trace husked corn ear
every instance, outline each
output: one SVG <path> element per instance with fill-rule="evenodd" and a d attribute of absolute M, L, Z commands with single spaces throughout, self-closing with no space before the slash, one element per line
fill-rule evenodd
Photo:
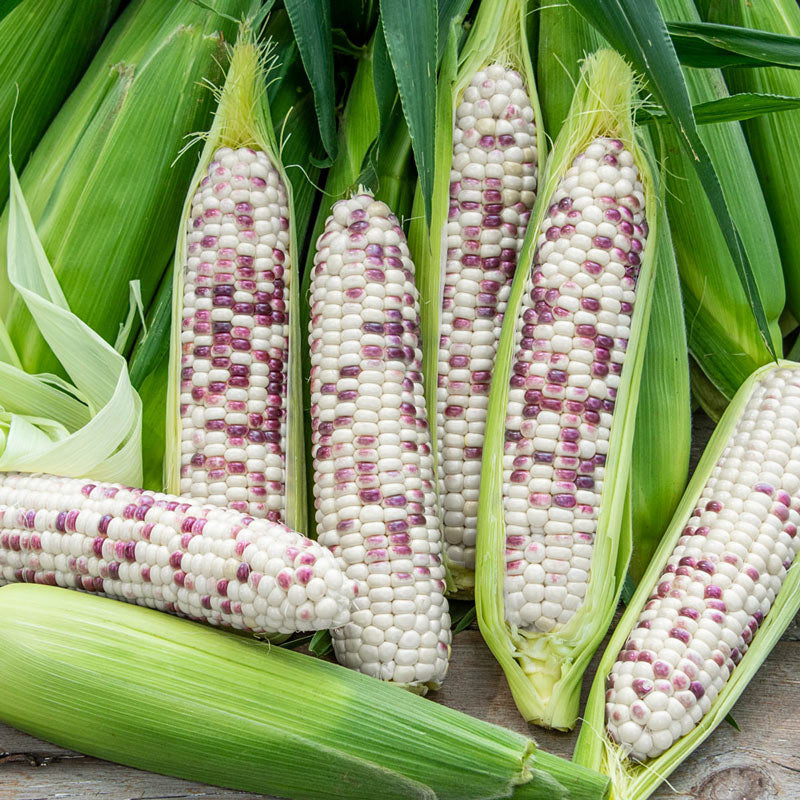
<path fill-rule="evenodd" d="M 533 269 L 516 324 L 516 350 L 510 382 L 503 461 L 506 573 L 504 586 L 506 618 L 511 625 L 548 632 L 568 623 L 586 595 L 614 409 L 630 331 L 638 274 L 648 231 L 644 207 L 644 194 L 632 153 L 620 140 L 599 136 L 576 158 L 554 193 L 540 231 Z"/>
<path fill-rule="evenodd" d="M 800 523 L 800 366 L 770 370 L 756 385 L 682 533 L 607 680 L 606 710 L 608 735 L 635 759 L 655 758 L 692 730 L 709 710 L 768 615 L 800 547 L 797 528 Z"/>
<path fill-rule="evenodd" d="M 194 196 L 188 226 L 183 292 L 180 410 L 182 427 L 181 494 L 275 521 L 283 519 L 285 504 L 285 457 L 288 344 L 288 286 L 290 279 L 288 200 L 283 180 L 265 152 L 247 147 L 218 148 Z"/>
<path fill-rule="evenodd" d="M 433 462 L 422 384 L 418 297 L 414 282 L 414 269 L 400 224 L 387 206 L 364 192 L 336 203 L 319 240 L 312 276 L 310 325 L 312 445 L 316 518 L 319 542 L 332 549 L 347 577 L 358 586 L 351 622 L 333 632 L 335 653 L 341 663 L 379 678 L 420 687 L 439 686 L 447 670 L 451 637 L 435 497 Z"/>
<path fill-rule="evenodd" d="M 455 111 L 448 219 L 446 226 L 447 247 L 440 330 L 437 400 L 437 418 L 441 479 L 440 498 L 448 560 L 453 564 L 474 571 L 479 482 L 490 380 L 504 313 L 520 250 L 535 199 L 538 163 L 534 110 L 520 74 L 496 62 L 475 73 Z"/>
<path fill-rule="evenodd" d="M 280 524 L 245 516 L 235 511 L 114 484 L 40 474 L 0 473 L 0 585 L 16 582 L 38 583 L 87 591 L 218 625 L 260 633 L 286 633 L 340 626 L 348 620 L 353 587 L 325 548 Z"/>

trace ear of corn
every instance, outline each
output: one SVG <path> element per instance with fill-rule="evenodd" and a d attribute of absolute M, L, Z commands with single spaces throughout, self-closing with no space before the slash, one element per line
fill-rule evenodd
<path fill-rule="evenodd" d="M 412 262 L 401 226 L 388 207 L 365 191 L 335 204 L 317 245 L 310 290 L 311 316 L 309 330 L 313 481 L 318 539 L 335 553 L 348 577 L 359 583 L 351 622 L 333 633 L 335 654 L 341 663 L 382 679 L 395 681 L 418 691 L 439 687 L 447 671 L 451 637 L 439 523 L 435 500 L 435 476 L 422 384 L 419 309 Z"/>
<path fill-rule="evenodd" d="M 292 221 L 292 187 L 283 168 L 265 94 L 264 55 L 246 29 L 234 47 L 226 82 L 219 95 L 219 105 L 185 203 L 175 257 L 165 464 L 165 481 L 168 492 L 202 499 L 305 530 L 306 520 L 301 373 L 301 350 L 297 269 L 298 247 Z"/>
<path fill-rule="evenodd" d="M 309 656 L 210 630 L 162 614 L 77 593 L 64 593 L 42 586 L 14 586 L 0 589 L 0 673 L 6 681 L 25 674 L 16 691 L 0 696 L 0 719 L 29 733 L 94 756 L 153 771 L 246 791 L 310 800 L 329 795 L 356 800 L 375 798 L 461 800 L 504 797 L 603 800 L 608 779 L 538 750 L 530 739 Z"/>
<path fill-rule="evenodd" d="M 795 556 L 800 547 L 796 527 L 800 520 L 800 365 L 786 361 L 760 368 L 742 385 L 712 436 L 666 534 L 626 612 L 612 636 L 592 687 L 574 756 L 576 761 L 612 776 L 616 800 L 643 800 L 702 742 L 725 717 L 770 650 L 800 608 L 800 565 Z M 645 762 L 628 761 L 629 752 Z M 618 744 L 607 737 L 606 723 Z"/>
<path fill-rule="evenodd" d="M 234 39 L 237 18 L 251 7 L 251 0 L 221 0 L 214 6 L 220 14 L 187 0 L 171 3 L 167 12 L 159 0 L 135 0 L 118 19 L 77 88 L 70 96 L 33 153 L 21 179 L 36 229 L 72 311 L 107 340 L 113 342 L 129 307 L 129 280 L 139 278 L 144 306 L 148 306 L 174 244 L 173 219 L 177 217 L 193 163 L 191 155 L 178 156 L 189 133 L 207 127 L 213 97 L 203 80 L 218 81 L 225 42 Z M 58 363 L 37 331 L 22 300 L 16 296 L 6 317 L 7 328 L 26 371 L 57 371 Z M 5 243 L 0 241 L 0 281 L 5 282 Z M 103 289 L 103 303 L 97 302 L 97 286 Z"/>
<path fill-rule="evenodd" d="M 772 359 L 761 336 L 708 201 L 688 156 L 684 152 L 674 130 L 667 124 L 661 128 L 667 149 L 666 172 L 667 189 L 666 199 L 682 286 L 689 345 L 695 361 L 727 402 L 753 370 Z M 771 220 L 741 128 L 738 122 L 700 126 L 699 133 L 709 153 L 747 254 L 770 326 L 773 347 L 779 355 L 782 351 L 778 321 L 785 299 L 780 259 Z M 718 70 L 685 69 L 684 74 L 691 101 L 695 104 L 725 96 L 728 92 Z M 695 22 L 700 19 L 692 0 L 657 0 L 663 16 L 670 21 Z M 705 397 L 698 399 L 706 406 Z"/>
<path fill-rule="evenodd" d="M 88 2 L 52 0 L 25 0 L 0 18 L 0 39 L 3 43 L 0 64 L 0 153 L 8 153 L 11 117 L 14 112 L 11 154 L 18 169 L 23 168 L 31 152 L 89 62 L 121 4 L 119 0 L 92 0 Z M 4 168 L 0 173 L 0 205 L 5 204 L 8 193 L 8 173 Z M 3 293 L 0 297 L 0 317 L 4 316 L 10 297 Z"/>
<path fill-rule="evenodd" d="M 415 214 L 409 237 L 419 274 L 426 390 L 435 454 L 440 472 L 439 499 L 449 571 L 460 594 L 473 594 L 477 508 L 489 382 L 506 302 L 535 195 L 537 179 L 546 148 L 526 38 L 526 3 L 521 0 L 491 0 L 482 3 L 469 36 L 458 56 L 456 35 L 452 36 L 440 73 L 437 118 L 436 168 L 431 226 L 428 231 L 422 214 Z"/>
<path fill-rule="evenodd" d="M 0 473 L 0 584 L 19 582 L 43 584 L 97 593 L 218 625 L 259 633 L 287 633 L 340 626 L 348 620 L 353 591 L 329 551 L 282 525 L 240 514 L 235 511 L 114 484 L 42 474 Z"/>
<path fill-rule="evenodd" d="M 567 123 L 556 141 L 521 257 L 522 265 L 512 290 L 493 377 L 479 511 L 477 610 L 482 633 L 505 672 L 518 707 L 525 718 L 556 728 L 569 728 L 575 723 L 581 675 L 610 622 L 621 587 L 629 544 L 621 534 L 629 480 L 631 448 L 654 275 L 659 206 L 650 165 L 633 128 L 634 77 L 629 69 L 613 51 L 603 49 L 586 61 Z"/>
<path fill-rule="evenodd" d="M 800 145 L 800 110 L 758 116 L 744 122 L 743 127 L 772 221 L 781 257 L 786 284 L 787 304 L 795 318 L 800 318 L 800 243 L 797 236 L 797 221 L 800 211 L 796 188 L 800 173 L 794 156 Z M 710 2 L 708 17 L 711 21 L 747 27 L 796 37 L 800 35 L 800 7 L 791 0 L 753 3 L 737 1 Z M 779 68 L 759 69 L 730 69 L 725 72 L 726 80 L 733 91 L 797 96 L 800 92 L 800 77 L 795 70 Z"/>

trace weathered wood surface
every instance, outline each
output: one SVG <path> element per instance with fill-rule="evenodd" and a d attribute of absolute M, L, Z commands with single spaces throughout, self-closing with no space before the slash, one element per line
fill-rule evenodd
<path fill-rule="evenodd" d="M 653 796 L 654 800 L 800 800 L 800 626 L 795 621 L 736 704 L 732 712 L 741 732 L 723 722 Z M 0 724 L 0 800 L 232 800 L 254 800 L 265 796 L 240 793 L 147 773 L 76 754 L 25 735 Z M 451 670 L 444 688 L 434 697 L 438 701 L 477 717 L 533 736 L 544 749 L 565 757 L 570 757 L 577 733 L 559 734 L 526 725 L 516 710 L 501 671 L 476 630 L 470 629 L 455 637 Z M 696 420 L 695 440 L 698 453 L 710 432 L 710 423 Z M 596 656 L 583 686 L 586 694 L 595 669 Z M 13 680 L 6 680 L 0 691 L 13 691 Z"/>

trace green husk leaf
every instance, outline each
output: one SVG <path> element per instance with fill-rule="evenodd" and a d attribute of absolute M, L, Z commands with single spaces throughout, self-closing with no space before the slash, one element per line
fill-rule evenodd
<path fill-rule="evenodd" d="M 663 754 L 642 764 L 630 763 L 605 734 L 605 679 L 635 624 L 698 501 L 707 480 L 723 451 L 756 383 L 767 373 L 782 366 L 798 367 L 795 363 L 780 360 L 777 364 L 769 364 L 755 371 L 742 385 L 715 429 L 666 533 L 625 613 L 613 633 L 600 662 L 584 713 L 584 719 L 573 756 L 575 762 L 602 772 L 612 777 L 612 800 L 645 800 L 726 717 L 737 699 L 800 608 L 800 560 L 795 560 L 771 609 L 730 678 L 717 696 L 709 711 L 692 731 L 679 739 Z"/>
<path fill-rule="evenodd" d="M 608 779 L 538 750 L 532 740 L 406 692 L 400 688 L 316 658 L 213 629 L 144 608 L 53 587 L 19 584 L 0 588 L 0 676 L 7 681 L 14 677 L 15 691 L 0 696 L 0 719 L 34 735 L 94 756 L 161 773 L 241 790 L 309 800 L 333 794 L 344 800 L 365 800 L 377 797 L 400 800 L 477 800 L 500 797 L 604 800 Z"/>
<path fill-rule="evenodd" d="M 381 25 L 394 71 L 401 100 L 411 139 L 418 175 L 422 190 L 423 204 L 426 220 L 431 221 L 434 172 L 436 96 L 437 32 L 437 5 L 435 0 L 381 0 Z M 414 19 L 414 36 L 408 36 L 409 21 Z"/>
<path fill-rule="evenodd" d="M 550 155 L 519 262 L 503 324 L 490 393 L 478 514 L 476 605 L 481 633 L 505 672 L 518 709 L 527 720 L 558 729 L 570 729 L 576 721 L 581 678 L 594 651 L 610 624 L 621 590 L 630 553 L 630 530 L 629 485 L 632 443 L 647 334 L 663 205 L 650 157 L 636 133 L 633 123 L 636 84 L 631 70 L 614 50 L 602 49 L 586 60 L 569 115 Z M 533 633 L 506 624 L 504 607 L 505 537 L 502 460 L 510 374 L 515 348 L 515 326 L 533 262 L 538 235 L 556 187 L 573 160 L 598 135 L 615 136 L 632 150 L 644 189 L 650 231 L 642 257 L 630 337 L 615 408 L 588 587 L 583 603 L 569 622 L 553 634 Z"/>
<path fill-rule="evenodd" d="M 754 67 L 767 67 L 772 65 L 794 68 L 800 67 L 800 43 L 792 32 L 767 32 L 763 30 L 755 30 L 758 26 L 753 22 L 740 26 L 680 20 L 669 22 L 667 26 L 673 43 L 681 63 L 687 66 L 701 68 L 720 68 L 733 66 Z M 776 4 L 771 0 L 753 3 L 752 5 L 776 8 Z"/>
<path fill-rule="evenodd" d="M 331 160 L 335 159 L 337 154 L 337 141 L 335 121 L 335 99 L 330 0 L 322 0 L 316 3 L 309 3 L 304 0 L 283 0 L 291 21 L 298 47 L 313 91 L 322 142 Z"/>
<path fill-rule="evenodd" d="M 724 189 L 718 174 L 720 154 L 707 144 L 707 138 L 698 132 L 692 112 L 692 97 L 687 85 L 691 78 L 682 74 L 656 0 L 568 0 L 576 9 L 607 38 L 610 44 L 620 51 L 647 80 L 648 87 L 673 120 L 672 128 L 678 149 L 703 190 L 694 200 L 706 199 L 721 236 L 721 241 L 730 255 L 733 272 L 741 286 L 763 347 L 772 358 L 780 351 L 780 342 L 774 342 L 771 320 L 765 305 L 772 297 L 763 300 L 756 274 L 761 265 L 762 251 L 750 251 L 741 239 L 746 233 L 741 230 L 744 219 L 736 216 L 735 201 Z M 678 17 L 683 13 L 697 15 L 692 0 L 661 0 L 660 7 L 665 16 Z M 722 376 L 715 377 L 715 382 L 723 380 Z M 722 247 L 716 251 L 721 257 Z M 686 208 L 694 209 L 694 203 Z"/>
<path fill-rule="evenodd" d="M 0 41 L 4 42 L 0 55 L 0 154 L 10 152 L 17 167 L 22 168 L 50 122 L 82 74 L 103 38 L 120 5 L 120 0 L 24 0 L 24 2 L 5 3 L 0 11 Z M 9 186 L 7 173 L 3 168 L 0 172 L 0 208 L 7 202 Z M 0 297 L 0 316 L 4 316 L 10 297 Z M 10 140 L 12 113 L 13 117 L 13 141 Z"/>
<path fill-rule="evenodd" d="M 224 57 L 224 42 L 231 39 L 237 26 L 233 20 L 258 4 L 255 0 L 214 0 L 218 14 L 190 0 L 178 0 L 165 8 L 161 0 L 134 0 L 116 22 L 77 88 L 72 93 L 38 145 L 20 179 L 36 229 L 72 311 L 107 341 L 113 342 L 128 309 L 130 280 L 140 279 L 143 307 L 148 308 L 174 244 L 174 225 L 179 216 L 185 187 L 194 168 L 196 150 L 179 157 L 186 135 L 209 124 L 213 95 L 202 82 L 219 78 Z M 58 371 L 59 363 L 37 330 L 21 298 L 15 297 L 4 321 L 26 371 Z M 4 254 L 0 258 L 0 297 L 6 292 Z M 0 254 L 6 251 L 0 240 Z"/>
<path fill-rule="evenodd" d="M 800 110 L 785 114 L 766 116 L 750 120 L 743 127 L 770 214 L 780 252 L 787 293 L 787 305 L 796 319 L 800 315 L 800 243 L 797 236 L 797 221 L 800 216 L 800 201 L 796 189 L 800 174 L 796 156 L 800 140 Z M 724 3 L 711 2 L 709 10 L 710 18 L 716 21 L 756 28 L 792 37 L 796 47 L 800 53 L 800 8 L 794 0 L 775 0 L 771 2 L 748 3 L 741 0 L 731 0 Z M 800 73 L 775 67 L 763 69 L 729 69 L 725 77 L 735 91 L 791 94 L 800 92 Z"/>
<path fill-rule="evenodd" d="M 800 107 L 800 97 L 772 92 L 752 91 L 743 91 L 736 94 L 722 97 L 706 102 L 693 105 L 693 112 L 698 125 L 748 120 L 766 115 L 796 110 Z M 670 117 L 661 109 L 643 107 L 637 115 L 637 122 L 643 124 L 660 119 L 668 122 Z M 797 91 L 798 86 L 792 88 Z"/>
<path fill-rule="evenodd" d="M 141 452 L 141 401 L 130 383 L 125 359 L 70 311 L 37 236 L 16 174 L 10 161 L 10 192 L 8 216 L 7 253 L 9 281 L 29 308 L 41 333 L 70 377 L 72 385 L 46 375 L 33 376 L 6 362 L 0 362 L 0 471 L 52 472 L 71 477 L 87 477 L 138 485 L 142 475 Z"/>
<path fill-rule="evenodd" d="M 425 394 L 434 457 L 438 458 L 436 395 L 438 380 L 438 356 L 446 249 L 443 238 L 449 207 L 450 176 L 453 148 L 453 122 L 455 109 L 465 88 L 480 69 L 498 60 L 508 64 L 521 74 L 533 107 L 537 134 L 538 171 L 541 177 L 547 147 L 537 95 L 533 68 L 529 55 L 526 36 L 527 0 L 483 0 L 469 34 L 460 51 L 461 28 L 459 18 L 450 26 L 439 75 L 436 121 L 436 152 L 431 217 L 423 213 L 423 185 L 418 185 L 409 233 L 409 245 L 416 268 L 416 280 L 420 298 Z M 475 579 L 473 571 L 450 564 L 445 554 L 449 591 L 465 596 L 472 596 Z"/>
<path fill-rule="evenodd" d="M 288 179 L 271 119 L 266 90 L 266 51 L 258 45 L 251 30 L 244 24 L 230 55 L 230 64 L 224 86 L 218 92 L 218 106 L 211 129 L 206 135 L 202 154 L 189 187 L 179 225 L 173 272 L 172 328 L 166 410 L 166 452 L 164 460 L 164 482 L 169 493 L 180 494 L 180 455 L 181 427 L 179 393 L 181 366 L 181 336 L 184 269 L 187 242 L 185 233 L 195 192 L 219 146 L 250 147 L 264 151 L 280 174 L 286 188 L 289 213 L 290 242 L 286 269 L 291 271 L 286 283 L 289 290 L 288 310 L 289 330 L 285 454 L 285 521 L 290 527 L 302 532 L 306 531 L 305 461 L 301 358 L 302 344 L 300 319 L 299 252 L 293 201 L 293 185 Z"/>

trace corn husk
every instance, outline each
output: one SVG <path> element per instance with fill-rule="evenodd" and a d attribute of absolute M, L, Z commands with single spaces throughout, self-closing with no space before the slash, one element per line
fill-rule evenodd
<path fill-rule="evenodd" d="M 491 798 L 601 800 L 606 796 L 608 779 L 538 750 L 532 740 L 325 661 L 205 627 L 147 609 L 50 587 L 18 584 L 0 589 L 0 675 L 16 689 L 0 696 L 0 719 L 29 733 L 94 756 L 161 773 L 246 791 L 301 798 L 460 800 Z"/>
<path fill-rule="evenodd" d="M 534 111 L 540 179 L 547 147 L 537 95 L 535 78 L 527 44 L 527 0 L 483 0 L 466 41 L 459 52 L 457 35 L 450 35 L 440 69 L 437 98 L 435 174 L 430 228 L 426 222 L 418 189 L 409 235 L 409 245 L 415 265 L 420 301 L 425 396 L 434 455 L 438 462 L 436 405 L 441 314 L 447 252 L 444 234 L 448 217 L 450 177 L 453 148 L 453 130 L 456 108 L 463 92 L 477 71 L 494 62 L 502 62 L 520 72 Z M 450 579 L 448 588 L 457 596 L 472 596 L 476 577 L 472 571 L 448 562 L 445 550 L 445 561 Z"/>
<path fill-rule="evenodd" d="M 10 169 L 7 250 L 10 282 L 33 314 L 43 338 L 47 341 L 69 377 L 69 381 L 46 375 L 35 376 L 25 372 L 4 353 L 0 365 L 0 471 L 42 472 L 53 469 L 68 477 L 94 476 L 98 479 L 138 485 L 142 475 L 141 450 L 142 405 L 130 382 L 125 359 L 71 312 L 38 239 L 13 165 Z"/>
<path fill-rule="evenodd" d="M 659 265 L 657 271 L 642 376 L 632 454 L 630 516 L 633 550 L 629 571 L 634 582 L 639 580 L 685 487 L 690 453 L 691 417 L 688 355 L 681 293 L 669 226 L 662 220 L 658 253 Z M 566 118 L 583 59 L 602 46 L 602 38 L 576 11 L 566 4 L 553 4 L 540 8 L 538 73 L 542 94 L 542 110 L 549 131 L 558 131 Z"/>
<path fill-rule="evenodd" d="M 568 118 L 557 139 L 542 181 L 512 290 L 503 327 L 490 394 L 479 506 L 476 599 L 477 615 L 482 634 L 504 670 L 517 706 L 527 720 L 558 729 L 570 729 L 576 721 L 582 674 L 611 621 L 623 583 L 631 548 L 628 494 L 632 444 L 657 259 L 662 204 L 651 162 L 633 125 L 635 82 L 632 72 L 615 52 L 604 48 L 587 59 Z M 631 149 L 640 171 L 650 231 L 643 254 L 629 342 L 615 407 L 588 588 L 583 603 L 569 622 L 552 635 L 521 630 L 506 624 L 503 593 L 506 539 L 503 512 L 503 476 L 502 461 L 509 379 L 515 346 L 515 325 L 532 264 L 540 229 L 556 187 L 573 160 L 598 135 L 613 135 Z"/>
<path fill-rule="evenodd" d="M 248 10 L 255 0 L 216 0 L 216 14 L 207 5 L 183 0 L 165 6 L 158 0 L 134 0 L 115 24 L 83 78 L 42 138 L 20 179 L 35 226 L 71 310 L 110 343 L 115 341 L 129 306 L 129 281 L 139 279 L 143 306 L 148 307 L 174 245 L 174 225 L 179 216 L 186 185 L 195 165 L 196 150 L 178 158 L 188 133 L 208 127 L 213 97 L 203 81 L 218 80 L 224 58 L 224 41 L 231 41 L 236 29 L 235 18 Z M 58 362 L 39 334 L 21 298 L 15 296 L 4 321 L 24 367 L 31 372 L 58 370 Z M 0 295 L 7 291 L 4 260 L 0 260 Z"/>
<path fill-rule="evenodd" d="M 280 148 L 271 119 L 266 91 L 265 51 L 257 44 L 254 34 L 244 26 L 231 52 L 230 63 L 225 83 L 219 93 L 219 101 L 213 124 L 207 135 L 197 168 L 191 180 L 179 224 L 173 271 L 172 316 L 166 413 L 166 450 L 164 458 L 164 482 L 168 493 L 180 495 L 180 469 L 182 430 L 180 410 L 182 305 L 184 294 L 184 272 L 187 256 L 187 230 L 191 214 L 192 200 L 219 147 L 251 147 L 265 152 L 279 173 L 286 188 L 289 213 L 289 250 L 285 268 L 289 273 L 285 280 L 289 292 L 288 307 L 289 342 L 288 348 L 285 443 L 285 522 L 291 527 L 302 532 L 307 530 L 306 518 L 304 424 L 302 409 L 302 371 L 301 366 L 302 338 L 300 322 L 299 250 L 293 212 L 293 189 L 281 160 Z"/>
<path fill-rule="evenodd" d="M 795 560 L 774 603 L 740 662 L 706 714 L 692 731 L 678 740 L 662 755 L 643 764 L 634 764 L 605 736 L 605 679 L 636 622 L 681 535 L 710 475 L 722 453 L 756 383 L 769 372 L 781 366 L 798 366 L 792 362 L 782 361 L 759 368 L 741 387 L 729 405 L 709 442 L 663 539 L 626 611 L 614 632 L 599 665 L 584 713 L 584 719 L 573 757 L 577 763 L 599 770 L 612 778 L 612 800 L 646 800 L 659 785 L 724 719 L 741 693 L 800 608 L 800 560 Z"/>
<path fill-rule="evenodd" d="M 683 150 L 678 136 L 668 123 L 661 128 L 666 146 L 667 206 L 682 285 L 689 346 L 696 363 L 723 398 L 711 403 L 705 394 L 697 398 L 709 412 L 730 400 L 740 385 L 755 369 L 772 359 L 762 338 L 709 203 L 689 158 Z M 731 122 L 705 125 L 699 127 L 699 134 L 708 151 L 748 257 L 770 327 L 771 341 L 776 353 L 782 353 L 779 320 L 785 297 L 780 259 L 770 217 L 740 124 Z M 694 105 L 728 95 L 720 71 L 685 68 L 684 74 L 691 101 Z M 699 17 L 692 0 L 657 0 L 663 15 L 669 21 L 698 22 Z"/>
<path fill-rule="evenodd" d="M 0 41 L 4 42 L 0 54 L 0 153 L 8 153 L 13 113 L 13 132 L 11 154 L 18 169 L 23 169 L 29 155 L 90 61 L 121 4 L 120 0 L 66 0 L 24 0 L 7 12 L 0 12 Z M 8 175 L 5 170 L 0 170 L 0 207 L 6 203 L 9 188 Z M 0 317 L 4 315 L 9 297 L 0 295 Z"/>
<path fill-rule="evenodd" d="M 800 216 L 800 203 L 796 189 L 800 174 L 796 155 L 800 146 L 800 111 L 788 111 L 760 116 L 744 122 L 743 127 L 772 221 L 780 253 L 786 285 L 787 305 L 795 318 L 800 318 L 800 241 L 797 236 L 797 221 Z M 796 37 L 800 36 L 800 8 L 794 0 L 774 0 L 770 2 L 745 2 L 741 0 L 712 1 L 709 5 L 708 18 L 714 22 L 742 26 Z M 727 69 L 724 75 L 732 91 L 798 96 L 800 92 L 800 75 L 794 70 L 775 67 L 759 69 Z"/>

